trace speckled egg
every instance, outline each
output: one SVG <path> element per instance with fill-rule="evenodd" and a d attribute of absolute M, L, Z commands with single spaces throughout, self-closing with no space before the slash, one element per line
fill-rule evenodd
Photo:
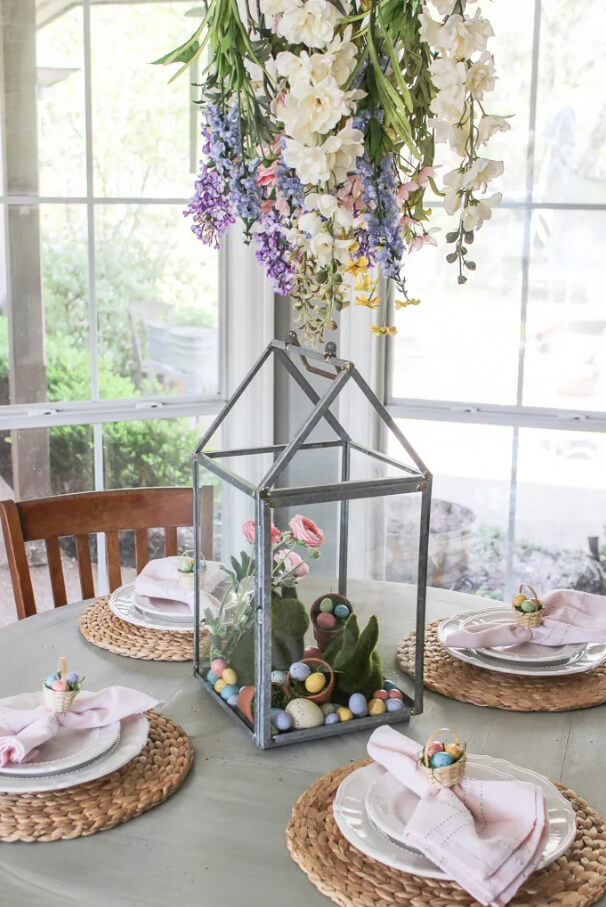
<path fill-rule="evenodd" d="M 354 716 L 350 709 L 346 707 L 339 707 L 336 713 L 340 721 L 344 722 L 346 721 L 353 720 Z"/>
<path fill-rule="evenodd" d="M 445 767 L 453 763 L 453 757 L 449 754 L 445 752 L 438 752 L 433 755 L 430 762 L 432 768 L 440 768 Z"/>
<path fill-rule="evenodd" d="M 355 693 L 350 696 L 348 703 L 349 709 L 355 717 L 364 717 L 368 712 L 368 705 L 365 697 L 360 693 Z"/>
<path fill-rule="evenodd" d="M 220 695 L 222 691 L 225 686 L 226 686 L 225 681 L 221 678 L 219 678 L 215 683 L 213 689 Z"/>
<path fill-rule="evenodd" d="M 339 716 L 335 711 L 326 715 L 324 719 L 324 725 L 332 725 L 340 722 Z"/>
<path fill-rule="evenodd" d="M 295 680 L 302 682 L 304 682 L 310 674 L 311 670 L 307 664 L 300 662 L 296 662 L 290 665 L 289 672 L 291 677 Z"/>
<path fill-rule="evenodd" d="M 272 720 L 278 731 L 285 732 L 291 730 L 293 726 L 293 718 L 289 713 L 283 710 L 278 710 Z"/>
<path fill-rule="evenodd" d="M 68 672 L 65 679 L 69 685 L 79 683 L 80 679 L 79 675 L 75 672 Z"/>
<path fill-rule="evenodd" d="M 292 719 L 293 725 L 295 729 L 303 729 L 317 727 L 324 723 L 324 714 L 317 704 L 308 699 L 301 698 L 297 698 L 288 703 L 286 707 L 286 711 Z"/>
<path fill-rule="evenodd" d="M 237 684 L 237 675 L 233 668 L 225 668 L 221 676 L 225 683 L 229 685 L 233 685 Z"/>
<path fill-rule="evenodd" d="M 227 700 L 228 705 L 232 707 L 236 707 L 238 702 L 238 693 L 234 693 L 236 694 L 231 695 Z"/>
<path fill-rule="evenodd" d="M 53 683 L 54 682 L 59 679 L 57 675 L 58 674 L 51 674 L 49 675 L 48 675 L 45 681 L 45 685 L 49 688 L 51 688 Z"/>
<path fill-rule="evenodd" d="M 339 603 L 334 609 L 334 614 L 337 619 L 345 619 L 350 615 L 350 610 L 348 606 L 343 603 Z"/>
<path fill-rule="evenodd" d="M 222 688 L 220 692 L 221 698 L 227 701 L 231 696 L 238 694 L 238 687 L 233 684 L 225 684 Z"/>
<path fill-rule="evenodd" d="M 368 706 L 368 711 L 370 715 L 378 715 L 383 714 L 386 710 L 386 704 L 384 700 L 378 698 L 374 698 L 369 701 Z"/>
<path fill-rule="evenodd" d="M 271 682 L 277 684 L 283 685 L 286 680 L 286 672 L 279 670 L 275 670 L 271 672 Z"/>
<path fill-rule="evenodd" d="M 316 622 L 317 626 L 321 629 L 328 630 L 333 629 L 336 625 L 336 619 L 334 613 L 328 613 L 322 612 L 317 615 Z"/>
<path fill-rule="evenodd" d="M 222 658 L 216 658 L 211 661 L 210 667 L 213 672 L 218 678 L 222 677 L 223 672 L 227 666 L 226 661 Z"/>
<path fill-rule="evenodd" d="M 52 690 L 58 692 L 66 692 L 69 688 L 67 682 L 57 679 L 52 682 L 51 687 Z"/>
<path fill-rule="evenodd" d="M 386 707 L 388 712 L 394 712 L 403 709 L 403 702 L 399 699 L 391 698 L 386 701 Z"/>
<path fill-rule="evenodd" d="M 320 705 L 322 711 L 325 716 L 329 714 L 336 713 L 337 707 L 334 703 L 328 702 Z"/>
<path fill-rule="evenodd" d="M 430 759 L 435 753 L 444 751 L 444 747 L 443 743 L 437 742 L 432 742 L 427 748 L 427 754 Z"/>
<path fill-rule="evenodd" d="M 527 613 L 533 613 L 536 609 L 535 603 L 530 600 L 524 600 L 520 607 L 521 611 Z"/>
<path fill-rule="evenodd" d="M 454 762 L 462 756 L 464 752 L 463 748 L 458 745 L 453 743 L 454 744 L 449 744 L 445 747 L 445 751 L 452 756 Z"/>
<path fill-rule="evenodd" d="M 308 692 L 312 694 L 316 694 L 322 691 L 326 685 L 326 678 L 321 672 L 313 672 L 305 679 L 305 687 Z"/>
<path fill-rule="evenodd" d="M 396 689 L 392 689 L 388 691 L 388 698 L 392 699 L 396 699 L 403 700 L 403 694 L 400 690 Z"/>
<path fill-rule="evenodd" d="M 376 691 L 372 695 L 372 699 L 386 700 L 390 697 L 386 690 L 381 689 Z"/>
<path fill-rule="evenodd" d="M 320 603 L 319 607 L 319 611 L 322 612 L 328 613 L 333 611 L 333 601 L 329 598 L 325 596 Z"/>

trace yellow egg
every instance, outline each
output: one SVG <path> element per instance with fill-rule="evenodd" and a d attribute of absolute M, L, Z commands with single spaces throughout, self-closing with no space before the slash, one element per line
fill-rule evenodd
<path fill-rule="evenodd" d="M 219 694 L 221 693 L 222 689 L 226 686 L 226 682 L 223 678 L 219 678 L 215 683 L 214 686 L 214 690 Z"/>
<path fill-rule="evenodd" d="M 449 744 L 445 746 L 445 752 L 452 756 L 454 760 L 458 759 L 463 755 L 464 751 L 461 747 L 456 744 Z"/>
<path fill-rule="evenodd" d="M 313 694 L 318 693 L 323 690 L 326 684 L 325 676 L 319 672 L 309 674 L 304 683 L 307 691 Z"/>
<path fill-rule="evenodd" d="M 349 708 L 345 707 L 341 707 L 337 709 L 337 713 L 341 722 L 352 720 L 354 716 L 352 712 Z"/>
<path fill-rule="evenodd" d="M 235 671 L 231 668 L 226 668 L 223 672 L 221 679 L 228 685 L 233 685 L 237 683 L 237 675 Z"/>
<path fill-rule="evenodd" d="M 371 699 L 368 704 L 368 711 L 370 715 L 378 715 L 383 714 L 386 710 L 386 706 L 385 702 L 381 699 L 375 698 L 377 699 Z"/>
<path fill-rule="evenodd" d="M 513 600 L 513 606 L 515 607 L 519 607 L 526 598 L 526 596 L 522 593 L 518 593 L 514 595 Z"/>

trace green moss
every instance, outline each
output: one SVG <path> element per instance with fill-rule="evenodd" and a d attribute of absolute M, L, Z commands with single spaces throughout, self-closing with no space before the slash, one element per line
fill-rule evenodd
<path fill-rule="evenodd" d="M 337 689 L 348 694 L 361 691 L 367 698 L 376 690 L 381 688 L 383 683 L 382 663 L 376 648 L 379 636 L 379 625 L 376 616 L 371 616 L 364 630 L 360 632 L 357 616 L 353 614 L 347 619 L 341 639 L 332 642 L 322 656 L 334 669 Z"/>

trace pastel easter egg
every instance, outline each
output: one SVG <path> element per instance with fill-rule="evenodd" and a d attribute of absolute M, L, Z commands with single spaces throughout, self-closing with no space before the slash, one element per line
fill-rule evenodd
<path fill-rule="evenodd" d="M 444 747 L 443 743 L 437 742 L 432 742 L 427 748 L 427 754 L 430 759 L 435 753 L 444 751 Z"/>
<path fill-rule="evenodd" d="M 320 612 L 329 613 L 333 612 L 333 602 L 330 598 L 326 597 L 320 602 L 319 609 Z"/>
<path fill-rule="evenodd" d="M 80 679 L 79 675 L 74 672 L 68 672 L 65 679 L 69 685 L 79 683 Z"/>
<path fill-rule="evenodd" d="M 57 675 L 58 674 L 51 674 L 49 675 L 48 675 L 45 681 L 45 686 L 49 687 L 47 688 L 52 688 L 52 683 L 59 679 Z"/>
<path fill-rule="evenodd" d="M 520 607 L 521 611 L 525 613 L 533 613 L 536 609 L 535 603 L 530 600 L 524 600 Z"/>
<path fill-rule="evenodd" d="M 349 709 L 355 717 L 364 717 L 368 712 L 368 705 L 365 697 L 360 693 L 355 693 L 350 696 L 348 703 Z"/>
<path fill-rule="evenodd" d="M 354 716 L 350 709 L 346 707 L 339 707 L 336 713 L 340 721 L 344 722 L 346 721 L 353 720 Z"/>
<path fill-rule="evenodd" d="M 215 683 L 213 689 L 220 695 L 223 689 L 226 685 L 225 681 L 221 678 L 219 678 Z"/>
<path fill-rule="evenodd" d="M 324 724 L 324 714 L 317 704 L 308 699 L 300 698 L 296 698 L 288 703 L 286 707 L 286 711 L 292 719 L 294 729 L 304 729 L 316 727 Z"/>
<path fill-rule="evenodd" d="M 220 694 L 223 699 L 227 701 L 231 696 L 238 696 L 238 687 L 234 684 L 226 684 L 221 688 Z"/>
<path fill-rule="evenodd" d="M 220 678 L 211 670 L 209 670 L 206 676 L 206 680 L 213 686 Z"/>
<path fill-rule="evenodd" d="M 317 615 L 316 622 L 317 626 L 321 629 L 329 630 L 334 628 L 336 625 L 336 619 L 334 614 L 322 612 Z"/>
<path fill-rule="evenodd" d="M 225 683 L 229 685 L 233 685 L 237 684 L 237 675 L 233 668 L 225 668 L 221 676 Z"/>
<path fill-rule="evenodd" d="M 400 690 L 396 689 L 392 689 L 388 691 L 388 698 L 392 699 L 396 699 L 403 700 L 403 694 Z"/>
<path fill-rule="evenodd" d="M 302 662 L 296 662 L 290 665 L 289 672 L 291 677 L 297 681 L 304 682 L 310 674 L 311 670 L 309 666 Z"/>
<path fill-rule="evenodd" d="M 322 654 L 319 648 L 315 646 L 310 646 L 305 648 L 303 655 L 303 659 L 314 658 L 321 658 Z"/>
<path fill-rule="evenodd" d="M 211 661 L 210 667 L 213 672 L 218 678 L 222 677 L 223 672 L 227 666 L 227 664 L 223 658 L 216 658 Z"/>
<path fill-rule="evenodd" d="M 67 682 L 57 679 L 52 682 L 51 687 L 52 690 L 58 692 L 66 692 L 69 688 Z"/>
<path fill-rule="evenodd" d="M 271 682 L 276 684 L 283 685 L 286 680 L 286 672 L 279 670 L 275 670 L 271 672 Z"/>
<path fill-rule="evenodd" d="M 399 699 L 391 698 L 386 701 L 386 707 L 388 712 L 395 712 L 403 709 L 403 702 Z"/>
<path fill-rule="evenodd" d="M 388 700 L 389 696 L 388 692 L 382 689 L 375 691 L 372 695 L 372 699 Z"/>
<path fill-rule="evenodd" d="M 279 710 L 273 718 L 273 722 L 278 731 L 285 732 L 291 730 L 293 726 L 293 718 L 289 713 L 283 710 Z"/>
<path fill-rule="evenodd" d="M 445 767 L 453 763 L 453 757 L 449 754 L 445 752 L 438 752 L 433 755 L 430 762 L 432 768 L 440 768 Z"/>
<path fill-rule="evenodd" d="M 238 702 L 238 693 L 236 692 L 237 693 L 231 695 L 227 700 L 228 705 L 235 708 L 237 706 Z"/>
<path fill-rule="evenodd" d="M 339 716 L 335 711 L 326 715 L 324 719 L 324 725 L 332 725 L 340 722 Z"/>
<path fill-rule="evenodd" d="M 350 611 L 349 607 L 343 603 L 339 603 L 334 609 L 334 614 L 337 619 L 345 619 L 349 617 Z"/>
<path fill-rule="evenodd" d="M 520 607 L 521 605 L 526 599 L 525 595 L 522 593 L 516 593 L 513 597 L 513 606 L 516 607 Z"/>
<path fill-rule="evenodd" d="M 445 751 L 452 756 L 454 762 L 462 756 L 464 752 L 463 748 L 458 745 L 453 743 L 454 744 L 449 744 L 445 747 Z"/>
<path fill-rule="evenodd" d="M 321 672 L 313 672 L 305 680 L 305 689 L 313 695 L 322 691 L 326 685 L 326 678 Z"/>
<path fill-rule="evenodd" d="M 322 710 L 324 715 L 336 713 L 337 708 L 335 704 L 330 702 L 320 704 L 321 711 Z"/>
<path fill-rule="evenodd" d="M 384 700 L 378 698 L 374 698 L 369 701 L 368 706 L 368 711 L 370 715 L 378 715 L 383 714 L 386 710 L 386 704 Z"/>

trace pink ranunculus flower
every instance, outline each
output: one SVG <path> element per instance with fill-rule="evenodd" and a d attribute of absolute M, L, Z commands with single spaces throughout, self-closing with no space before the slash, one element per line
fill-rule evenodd
<path fill-rule="evenodd" d="M 277 161 L 266 167 L 260 166 L 257 171 L 257 182 L 259 186 L 265 186 L 272 185 L 275 181 L 276 177 Z"/>
<path fill-rule="evenodd" d="M 266 199 L 261 202 L 261 212 L 266 213 L 271 210 L 274 206 L 274 199 Z"/>
<path fill-rule="evenodd" d="M 308 546 L 316 548 L 321 546 L 325 540 L 324 533 L 313 521 L 301 515 L 297 514 L 290 520 L 289 525 L 293 533 L 294 538 Z"/>
<path fill-rule="evenodd" d="M 249 520 L 242 525 L 242 531 L 245 536 L 251 543 L 255 543 L 256 527 L 255 521 Z M 271 526 L 271 539 L 272 545 L 278 544 L 282 538 L 282 532 L 274 525 Z"/>
<path fill-rule="evenodd" d="M 309 574 L 309 567 L 296 552 L 290 551 L 286 548 L 277 551 L 273 558 L 278 564 L 282 561 L 285 572 L 290 573 L 299 578 L 303 578 Z"/>
<path fill-rule="evenodd" d="M 422 187 L 426 186 L 430 178 L 435 177 L 437 171 L 432 167 L 428 166 L 421 169 L 416 178 L 416 182 Z"/>

